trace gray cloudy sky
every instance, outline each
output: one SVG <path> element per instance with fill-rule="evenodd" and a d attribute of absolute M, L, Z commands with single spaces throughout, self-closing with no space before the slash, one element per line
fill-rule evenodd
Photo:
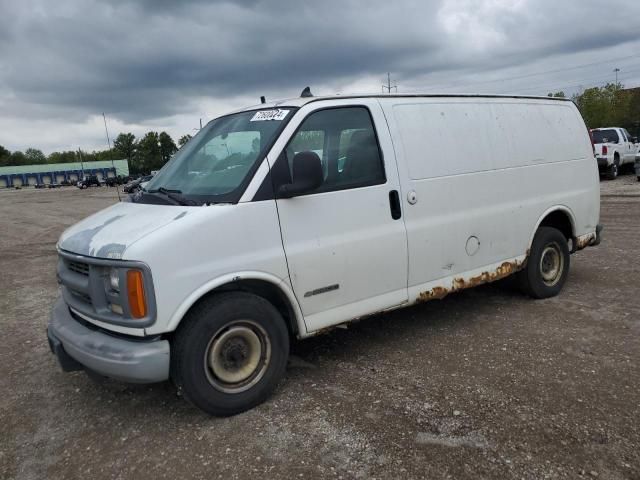
<path fill-rule="evenodd" d="M 107 114 L 111 135 L 128 130 L 139 136 L 150 129 L 166 130 L 176 138 L 193 130 L 202 116 L 204 122 L 229 110 L 257 102 L 260 94 L 272 99 L 296 96 L 308 84 L 314 93 L 380 92 L 382 81 L 390 70 L 400 92 L 472 92 L 542 94 L 561 88 L 569 93 L 616 79 L 612 69 L 620 68 L 620 81 L 629 86 L 640 86 L 640 2 L 636 0 L 325 0 L 310 2 L 299 0 L 185 1 L 155 0 L 0 0 L 0 144 L 13 151 L 31 146 L 45 150 L 105 148 L 101 111 Z"/>

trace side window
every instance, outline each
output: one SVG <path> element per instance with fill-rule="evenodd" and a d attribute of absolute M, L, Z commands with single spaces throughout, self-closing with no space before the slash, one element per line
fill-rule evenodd
<path fill-rule="evenodd" d="M 324 176 L 324 183 L 317 191 L 322 192 L 382 184 L 386 182 L 382 158 L 371 118 L 367 109 L 363 107 L 347 107 L 323 110 L 310 114 L 304 121 L 285 150 L 290 172 L 294 155 L 304 151 L 313 151 L 321 159 Z"/>
<path fill-rule="evenodd" d="M 286 151 L 290 171 L 292 171 L 292 161 L 295 154 L 305 151 L 311 151 L 317 154 L 321 160 L 324 158 L 325 131 L 321 130 L 299 130 L 296 135 L 289 144 Z M 326 165 L 323 161 L 323 167 Z M 326 176 L 326 168 L 325 170 L 325 178 Z"/>

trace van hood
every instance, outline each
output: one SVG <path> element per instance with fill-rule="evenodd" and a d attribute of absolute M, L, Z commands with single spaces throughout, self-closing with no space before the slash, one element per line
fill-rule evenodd
<path fill-rule="evenodd" d="M 94 214 L 67 229 L 61 236 L 58 243 L 58 247 L 63 250 L 80 255 L 111 259 L 122 259 L 126 249 L 137 241 L 168 224 L 185 216 L 188 210 L 201 207 L 185 207 L 181 206 L 141 204 L 122 202 Z"/>

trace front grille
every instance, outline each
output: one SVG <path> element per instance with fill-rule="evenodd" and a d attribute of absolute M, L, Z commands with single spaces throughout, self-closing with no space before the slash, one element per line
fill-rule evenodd
<path fill-rule="evenodd" d="M 73 290 L 68 290 L 75 296 L 79 298 L 82 301 L 88 304 L 92 304 L 91 297 L 88 295 L 84 294 L 84 293 Z"/>
<path fill-rule="evenodd" d="M 90 275 L 89 274 L 89 265 L 85 263 L 73 261 L 68 261 L 67 264 L 67 268 L 72 271 L 79 274 L 86 276 Z"/>

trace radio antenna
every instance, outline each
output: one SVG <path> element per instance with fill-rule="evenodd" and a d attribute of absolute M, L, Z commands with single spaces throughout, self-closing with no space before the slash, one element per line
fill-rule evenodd
<path fill-rule="evenodd" d="M 114 179 L 116 179 L 116 183 L 115 185 L 119 202 L 121 201 L 120 193 L 119 188 L 117 181 L 117 171 L 115 167 L 113 156 L 113 154 L 111 150 L 111 146 L 109 134 L 107 126 L 106 117 L 104 113 L 103 111 L 103 114 L 102 112 L 105 129 L 108 145 L 109 150 L 109 154 L 111 158 L 112 167 L 114 171 Z"/>

